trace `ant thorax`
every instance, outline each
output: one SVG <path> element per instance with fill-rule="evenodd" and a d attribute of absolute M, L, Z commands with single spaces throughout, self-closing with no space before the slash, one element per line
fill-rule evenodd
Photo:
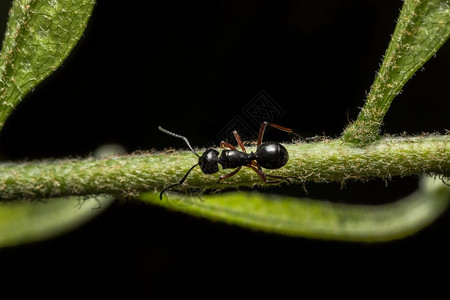
<path fill-rule="evenodd" d="M 223 150 L 219 158 L 218 162 L 222 167 L 224 169 L 232 168 L 236 168 L 241 166 L 245 166 L 251 164 L 252 159 L 251 159 L 250 155 L 236 150 Z"/>

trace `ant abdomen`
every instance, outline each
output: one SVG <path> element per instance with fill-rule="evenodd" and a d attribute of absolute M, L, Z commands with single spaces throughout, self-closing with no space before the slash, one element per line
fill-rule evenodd
<path fill-rule="evenodd" d="M 278 169 L 282 167 L 287 163 L 289 159 L 289 155 L 287 149 L 282 145 L 278 143 L 263 143 L 257 148 L 256 155 L 256 160 L 259 165 L 264 168 L 269 169 Z"/>

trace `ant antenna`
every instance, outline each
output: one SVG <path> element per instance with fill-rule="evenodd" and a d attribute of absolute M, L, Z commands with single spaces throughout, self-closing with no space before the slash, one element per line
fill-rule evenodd
<path fill-rule="evenodd" d="M 195 151 L 190 144 L 187 138 L 183 136 L 176 134 L 165 129 L 160 126 L 158 126 L 158 129 L 163 132 L 169 135 L 179 138 L 183 139 L 186 143 L 191 151 L 198 157 L 200 157 Z"/>
<path fill-rule="evenodd" d="M 162 191 L 161 192 L 159 196 L 160 198 L 160 200 L 162 200 L 163 194 L 168 190 L 176 186 L 183 184 L 186 179 L 191 171 L 196 167 L 199 165 L 197 164 L 196 164 L 191 167 L 180 181 L 179 183 L 174 184 L 167 187 Z"/>

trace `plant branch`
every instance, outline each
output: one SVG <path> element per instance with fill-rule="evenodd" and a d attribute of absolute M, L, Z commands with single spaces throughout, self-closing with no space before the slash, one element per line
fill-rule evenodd
<path fill-rule="evenodd" d="M 22 198 L 35 199 L 69 195 L 114 194 L 121 196 L 135 196 L 144 191 L 159 191 L 165 186 L 178 182 L 189 168 L 197 162 L 191 152 L 177 151 L 170 154 L 165 152 L 143 153 L 97 159 L 92 158 L 72 160 L 42 161 L 15 163 L 4 163 L 0 165 L 0 197 L 4 200 Z M 444 176 L 450 176 L 450 136 L 440 136 L 431 135 L 416 137 L 386 137 L 364 148 L 357 148 L 338 140 L 325 140 L 308 143 L 301 143 L 285 145 L 290 154 L 290 160 L 286 166 L 278 170 L 271 170 L 266 173 L 288 176 L 294 176 L 304 181 L 326 182 L 330 181 L 363 180 L 373 178 L 381 178 L 388 179 L 392 176 L 403 176 L 425 174 L 440 174 Z M 186 183 L 176 189 L 217 189 L 229 187 L 263 185 L 257 175 L 247 168 L 220 184 L 215 183 L 219 175 L 204 175 L 197 167 L 190 175 Z"/>

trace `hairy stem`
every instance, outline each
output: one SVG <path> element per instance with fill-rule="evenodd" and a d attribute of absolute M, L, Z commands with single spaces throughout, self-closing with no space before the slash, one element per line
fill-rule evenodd
<path fill-rule="evenodd" d="M 159 191 L 165 186 L 178 182 L 189 168 L 198 161 L 190 152 L 178 151 L 170 154 L 162 152 L 109 157 L 101 159 L 90 158 L 75 160 L 44 161 L 15 163 L 4 163 L 0 165 L 0 198 L 4 200 L 20 198 L 34 199 L 67 195 L 114 194 L 121 196 L 134 196 L 143 191 Z M 290 160 L 286 166 L 278 170 L 268 170 L 267 173 L 288 176 L 294 176 L 304 181 L 339 181 L 375 178 L 388 178 L 392 176 L 405 176 L 417 174 L 435 174 L 450 175 L 450 136 L 424 136 L 420 137 L 384 138 L 365 148 L 352 147 L 340 140 L 324 140 L 316 142 L 285 145 L 290 154 Z M 247 168 L 220 184 L 216 183 L 219 174 L 205 175 L 196 167 L 184 184 L 176 189 L 200 188 L 199 189 L 262 185 L 261 181 L 253 171 Z M 226 170 L 220 173 L 225 174 Z"/>

